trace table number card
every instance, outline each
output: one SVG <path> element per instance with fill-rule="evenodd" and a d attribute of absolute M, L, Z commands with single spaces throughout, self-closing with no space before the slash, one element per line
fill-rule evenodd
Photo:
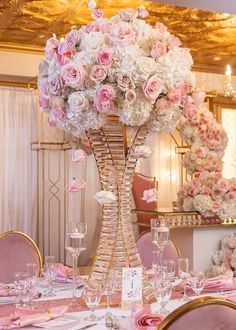
<path fill-rule="evenodd" d="M 141 303 L 142 301 L 142 273 L 143 269 L 140 267 L 138 268 L 122 268 L 122 307 L 127 308 L 125 307 L 130 307 L 132 303 Z"/>

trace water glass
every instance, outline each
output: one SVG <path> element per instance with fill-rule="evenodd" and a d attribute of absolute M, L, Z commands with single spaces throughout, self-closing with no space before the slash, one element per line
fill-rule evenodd
<path fill-rule="evenodd" d="M 57 265 L 55 262 L 55 257 L 53 256 L 46 256 L 45 259 L 45 263 L 43 269 L 43 274 L 48 283 L 48 289 L 44 294 L 44 296 L 51 297 L 56 295 L 53 289 L 53 284 L 55 280 L 57 273 Z"/>
<path fill-rule="evenodd" d="M 89 283 L 84 286 L 82 296 L 83 297 L 88 308 L 90 309 L 91 313 L 85 320 L 88 321 L 93 322 L 99 320 L 99 319 L 95 314 L 95 310 L 98 305 L 99 305 L 102 293 L 102 288 L 100 284 L 98 283 Z"/>
<path fill-rule="evenodd" d="M 155 290 L 155 294 L 156 298 L 159 303 L 161 308 L 159 312 L 162 315 L 166 315 L 170 312 L 166 309 L 166 306 L 170 300 L 171 297 L 172 287 L 171 283 L 168 281 L 163 281 L 159 283 Z"/>
<path fill-rule="evenodd" d="M 162 261 L 164 248 L 169 239 L 169 229 L 167 221 L 164 219 L 151 219 L 151 226 L 152 242 L 158 247 L 159 253 L 159 263 L 162 264 Z"/>
<path fill-rule="evenodd" d="M 31 305 L 34 295 L 36 282 L 38 274 L 38 268 L 37 264 L 33 263 L 30 263 L 26 264 L 26 273 L 28 274 L 27 283 L 27 288 L 29 300 L 28 307 L 32 307 Z"/>
<path fill-rule="evenodd" d="M 204 272 L 196 272 L 192 271 L 191 273 L 190 282 L 191 287 L 194 292 L 197 296 L 199 296 L 203 289 L 205 284 L 205 276 Z"/>
<path fill-rule="evenodd" d="M 27 282 L 28 274 L 25 272 L 16 272 L 14 275 L 14 280 L 13 284 L 15 289 L 18 296 L 17 298 L 16 305 L 20 307 L 26 307 L 26 305 L 24 301 L 24 299 L 27 293 Z"/>
<path fill-rule="evenodd" d="M 103 294 L 106 295 L 107 301 L 107 310 L 105 316 L 106 322 L 106 326 L 108 327 L 112 327 L 113 322 L 112 319 L 112 314 L 110 310 L 110 299 L 115 290 L 116 286 L 116 275 L 115 271 L 112 270 L 111 269 L 107 278 L 105 273 L 104 276 L 102 288 Z"/>
<path fill-rule="evenodd" d="M 168 280 L 172 280 L 173 276 L 174 278 L 175 273 L 176 265 L 174 260 L 172 259 L 167 259 L 163 260 L 163 267 L 167 268 L 166 269 L 166 277 Z"/>
<path fill-rule="evenodd" d="M 181 278 L 184 290 L 183 300 L 186 301 L 190 300 L 189 299 L 187 295 L 186 289 L 186 285 L 188 280 L 190 276 L 189 271 L 189 259 L 185 258 L 180 258 L 179 260 L 178 258 L 178 263 L 179 277 Z"/>

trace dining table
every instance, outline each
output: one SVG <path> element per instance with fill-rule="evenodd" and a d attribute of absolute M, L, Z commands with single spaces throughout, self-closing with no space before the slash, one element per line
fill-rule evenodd
<path fill-rule="evenodd" d="M 69 309 L 63 316 L 46 322 L 25 327 L 22 327 L 22 329 L 34 330 L 38 329 L 67 330 L 65 329 L 76 330 L 83 330 L 87 329 L 96 330 L 103 330 L 107 329 L 105 321 L 106 308 L 105 297 L 102 298 L 103 303 L 99 305 L 95 312 L 99 319 L 98 321 L 91 322 L 85 319 L 89 316 L 90 311 L 85 304 L 81 304 L 79 300 L 77 306 Z M 72 300 L 72 283 L 54 283 L 55 297 L 47 297 L 43 294 L 47 288 L 47 284 L 44 278 L 39 278 L 36 285 L 36 288 L 39 294 L 38 298 L 34 299 L 32 305 L 33 309 L 42 311 L 44 310 L 48 310 L 53 307 L 64 306 L 68 306 Z M 113 304 L 118 306 L 111 308 L 111 312 L 116 321 L 115 327 L 109 329 L 132 330 L 133 328 L 131 322 L 131 309 L 123 308 L 118 304 Z M 8 315 L 13 312 L 15 306 L 14 302 L 15 298 L 14 296 L 9 296 L 7 297 L 0 297 L 0 318 Z M 166 307 L 169 313 L 173 311 L 185 303 L 182 298 L 182 291 L 177 286 L 177 289 L 173 288 L 172 296 Z M 236 301 L 236 289 L 234 290 L 211 292 L 203 292 L 200 296 L 223 296 Z M 156 302 L 151 305 L 151 311 L 158 314 L 159 307 L 158 303 Z M 80 297 L 82 293 L 83 287 L 82 285 L 77 288 L 77 296 Z M 192 291 L 189 295 L 189 299 L 193 300 L 197 298 Z M 113 301 L 117 299 L 117 292 L 114 296 Z"/>

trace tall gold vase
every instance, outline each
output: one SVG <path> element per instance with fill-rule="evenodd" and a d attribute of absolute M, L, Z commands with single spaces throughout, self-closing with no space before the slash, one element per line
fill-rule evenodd
<path fill-rule="evenodd" d="M 100 177 L 102 190 L 111 191 L 116 195 L 116 201 L 111 203 L 105 203 L 102 209 L 103 217 L 99 242 L 89 281 L 101 282 L 104 278 L 104 275 L 109 276 L 109 270 L 113 268 L 132 267 L 142 267 L 141 260 L 136 245 L 133 233 L 131 219 L 132 185 L 132 180 L 137 161 L 135 154 L 135 148 L 144 144 L 148 131 L 145 125 L 139 127 L 134 136 L 131 146 L 127 150 L 125 127 L 119 122 L 118 117 L 111 117 L 103 128 L 99 129 L 91 129 L 86 132 L 89 141 L 96 161 Z M 154 300 L 153 292 L 150 284 L 144 272 L 143 273 L 143 300 L 149 302 Z"/>

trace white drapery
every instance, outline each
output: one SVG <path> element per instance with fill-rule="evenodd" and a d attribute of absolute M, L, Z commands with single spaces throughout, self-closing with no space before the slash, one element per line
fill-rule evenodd
<path fill-rule="evenodd" d="M 0 183 L 1 187 L 0 192 L 0 232 L 11 230 L 19 230 L 28 234 L 34 239 L 36 239 L 37 223 L 37 154 L 30 151 L 31 140 L 35 140 L 36 132 L 36 117 L 35 105 L 36 103 L 34 90 L 6 87 L 0 87 L 0 142 L 0 153 L 1 157 L 0 162 Z"/>

